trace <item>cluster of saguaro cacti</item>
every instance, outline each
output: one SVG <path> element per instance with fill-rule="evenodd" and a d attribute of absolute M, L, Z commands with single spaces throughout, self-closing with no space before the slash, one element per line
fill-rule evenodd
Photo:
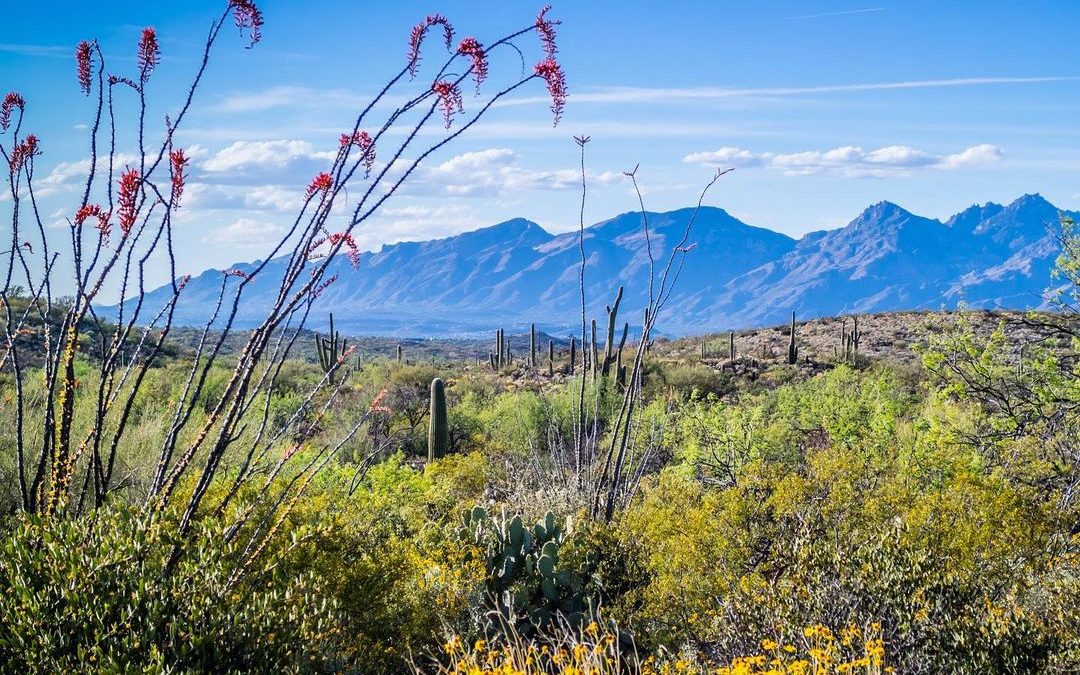
<path fill-rule="evenodd" d="M 513 359 L 509 346 L 509 342 L 505 335 L 505 330 L 500 328 L 496 332 L 495 350 L 489 353 L 489 358 L 490 364 L 493 370 L 498 371 L 504 367 L 512 363 Z"/>
<path fill-rule="evenodd" d="M 793 309 L 790 327 L 790 334 L 787 359 L 787 363 L 793 365 L 797 363 L 799 350 L 796 340 L 796 323 L 795 312 Z"/>
<path fill-rule="evenodd" d="M 619 307 L 624 293 L 624 288 L 620 285 L 614 303 L 606 307 L 608 319 L 606 333 L 606 338 L 603 354 L 600 354 L 597 338 L 597 324 L 595 319 L 591 321 L 591 342 L 589 350 L 588 366 L 594 379 L 598 377 L 608 377 L 611 373 L 614 366 L 616 379 L 622 366 L 622 356 L 629 330 L 629 322 L 624 323 L 620 340 L 616 347 L 615 338 Z"/>
<path fill-rule="evenodd" d="M 428 460 L 431 461 L 444 456 L 449 452 L 450 445 L 445 384 L 441 378 L 433 378 L 430 387 L 430 402 L 428 440 Z"/>
<path fill-rule="evenodd" d="M 338 377 L 336 368 L 346 351 L 347 342 L 334 328 L 334 320 L 332 312 L 329 317 L 329 336 L 324 336 L 316 333 L 315 337 L 316 349 L 320 366 L 324 373 L 328 373 L 330 384 L 335 384 Z"/>
<path fill-rule="evenodd" d="M 862 337 L 862 333 L 858 326 L 858 317 L 853 317 L 854 325 L 852 331 L 847 331 L 847 322 L 845 317 L 842 323 L 840 356 L 842 360 L 854 362 L 859 353 L 859 349 Z"/>
<path fill-rule="evenodd" d="M 496 604 L 496 608 L 503 621 L 512 622 L 519 631 L 526 635 L 547 627 L 556 621 L 566 621 L 573 625 L 581 624 L 588 617 L 589 603 L 583 592 L 583 580 L 589 572 L 589 562 L 576 569 L 564 569 L 560 564 L 559 551 L 564 538 L 564 528 L 551 512 L 530 528 L 518 514 L 509 520 L 491 517 L 483 507 L 478 506 L 463 513 L 462 539 L 471 543 L 484 552 L 488 595 Z"/>

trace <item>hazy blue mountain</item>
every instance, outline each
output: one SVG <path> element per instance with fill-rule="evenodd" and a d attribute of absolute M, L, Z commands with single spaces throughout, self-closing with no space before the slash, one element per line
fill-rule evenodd
<path fill-rule="evenodd" d="M 741 222 L 719 208 L 701 208 L 688 239 L 683 240 L 693 209 L 646 214 L 649 236 L 645 236 L 641 212 L 626 213 L 584 229 L 587 262 L 585 281 L 590 317 L 601 319 L 619 284 L 626 287 L 621 318 L 638 326 L 649 295 L 650 249 L 654 262 L 653 293 L 661 292 L 660 274 L 674 245 L 693 245 L 676 278 L 658 329 L 673 334 L 780 323 L 794 308 L 801 318 L 848 313 L 950 307 L 962 302 L 972 306 L 1023 309 L 1045 306 L 1044 294 L 1059 247 L 1055 234 L 1060 211 L 1039 195 L 1026 195 L 1006 206 L 992 203 L 971 206 L 944 222 L 915 215 L 890 202 L 875 203 L 844 228 L 810 233 L 798 240 Z M 386 245 L 379 252 L 363 254 L 355 270 L 343 255 L 331 262 L 331 272 L 340 276 L 322 295 L 309 325 L 319 327 L 332 310 L 338 326 L 350 333 L 417 335 L 486 333 L 500 326 L 517 331 L 532 321 L 556 335 L 577 332 L 580 321 L 578 232 L 551 235 L 532 221 L 517 219 L 440 240 Z M 217 301 L 224 275 L 210 269 L 188 282 L 177 311 L 178 324 L 205 324 Z M 273 300 L 285 260 L 272 260 L 245 293 L 236 319 L 241 326 L 255 325 Z M 147 293 L 148 306 L 158 307 L 170 296 L 168 287 Z M 234 266 L 249 272 L 255 263 Z"/>

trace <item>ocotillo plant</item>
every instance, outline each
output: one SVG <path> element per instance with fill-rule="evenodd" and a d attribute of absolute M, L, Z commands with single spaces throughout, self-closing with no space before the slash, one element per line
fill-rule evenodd
<path fill-rule="evenodd" d="M 601 375 L 607 377 L 614 362 L 614 350 L 615 330 L 618 311 L 624 292 L 624 288 L 621 284 L 618 289 L 616 297 L 612 305 L 606 307 L 608 319 L 604 358 L 601 370 Z"/>
<path fill-rule="evenodd" d="M 439 378 L 433 378 L 430 387 L 430 402 L 428 440 L 428 460 L 433 461 L 437 458 L 445 456 L 449 451 L 449 432 L 445 386 L 444 381 Z"/>
<path fill-rule="evenodd" d="M 649 308 L 645 307 L 643 314 L 644 314 L 642 328 L 643 349 L 646 354 L 650 345 L 649 341 L 645 339 L 644 330 L 645 326 L 649 325 Z"/>
<path fill-rule="evenodd" d="M 53 111 L 85 130 L 90 153 L 81 187 L 62 211 L 70 220 L 69 234 L 53 242 L 38 211 L 41 179 L 48 176 L 50 139 L 23 131 L 43 124 L 23 114 L 48 109 L 11 91 L 0 111 L 0 154 L 9 167 L 4 173 L 3 228 L 16 243 L 0 261 L 0 305 L 4 306 L 2 366 L 18 379 L 14 399 L 5 409 L 22 427 L 4 456 L 14 467 L 21 510 L 51 517 L 74 516 L 116 501 L 141 499 L 147 509 L 175 513 L 166 568 L 173 571 L 203 514 L 238 514 L 227 530 L 240 555 L 230 585 L 251 566 L 313 475 L 364 428 L 366 412 L 339 438 L 320 445 L 296 460 L 289 432 L 317 398 L 330 406 L 342 389 L 323 378 L 309 389 L 290 418 L 280 422 L 261 401 L 275 391 L 282 363 L 293 356 L 312 305 L 335 279 L 331 266 L 345 256 L 358 265 L 359 253 L 354 237 L 428 160 L 465 133 L 501 99 L 524 92 L 525 85 L 546 84 L 556 120 L 565 105 L 565 76 L 555 57 L 554 25 L 545 10 L 510 34 L 452 42 L 453 30 L 445 16 L 431 15 L 412 28 L 409 54 L 347 123 L 317 155 L 321 168 L 307 183 L 290 186 L 302 197 L 291 221 L 253 264 L 223 272 L 207 327 L 191 358 L 158 447 L 145 448 L 155 463 L 143 481 L 127 478 L 124 455 L 147 387 L 149 369 L 160 364 L 188 278 L 179 271 L 174 241 L 192 234 L 175 225 L 191 169 L 190 152 L 181 147 L 204 77 L 220 43 L 235 24 L 254 47 L 265 27 L 255 0 L 220 0 L 203 42 L 172 60 L 178 69 L 192 67 L 188 82 L 164 89 L 183 93 L 175 105 L 149 98 L 160 45 L 187 50 L 185 35 L 159 36 L 152 27 L 142 30 L 137 64 L 122 58 L 107 67 L 103 50 L 95 39 L 81 42 L 75 52 L 79 86 L 88 103 Z M 78 381 L 88 329 L 95 322 L 102 287 L 142 291 L 154 266 L 171 281 L 160 302 L 141 292 L 120 297 L 113 331 L 101 344 L 96 386 Z M 32 354 L 16 339 L 27 326 L 10 309 L 13 284 L 25 277 L 34 314 L 61 315 L 62 329 Z M 254 320 L 255 329 L 236 335 L 239 308 L 248 308 L 255 288 L 273 300 Z M 205 375 L 220 367 L 223 344 L 241 339 L 221 384 Z M 23 369 L 30 357 L 44 363 L 41 388 L 20 386 L 38 374 Z M 530 51 L 540 51 L 541 61 L 503 69 L 496 62 L 502 55 L 529 60 Z M 249 484 L 251 508 L 228 509 L 230 500 Z M 433 30 L 445 35 L 446 56 L 431 58 Z M 465 103 L 461 91 L 471 79 L 485 87 Z M 52 294 L 59 288 L 77 289 L 70 302 L 58 303 Z M 533 50 L 524 45 L 528 34 L 541 38 Z M 262 524 L 245 528 L 250 514 L 258 514 Z M 40 424 L 31 412 L 44 408 Z M 429 134 L 441 122 L 448 130 Z M 153 123 L 169 111 L 165 125 Z"/>
<path fill-rule="evenodd" d="M 799 349 L 796 343 L 796 323 L 795 312 L 793 309 L 790 327 L 790 334 L 788 350 L 787 363 L 793 365 L 797 363 Z"/>
<path fill-rule="evenodd" d="M 323 372 L 327 374 L 331 385 L 336 384 L 339 363 L 347 348 L 347 343 L 334 328 L 334 320 L 332 312 L 329 317 L 329 336 L 323 336 L 316 333 L 315 340 L 318 359 Z"/>

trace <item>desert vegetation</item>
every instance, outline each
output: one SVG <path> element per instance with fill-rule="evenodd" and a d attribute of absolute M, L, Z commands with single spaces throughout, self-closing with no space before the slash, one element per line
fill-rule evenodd
<path fill-rule="evenodd" d="M 693 218 L 681 241 L 650 247 L 648 305 L 640 320 L 619 312 L 624 289 L 613 284 L 606 316 L 589 317 L 582 289 L 580 324 L 569 339 L 542 335 L 534 325 L 500 328 L 485 347 L 453 345 L 444 351 L 344 335 L 305 329 L 310 317 L 332 315 L 319 296 L 340 279 L 323 274 L 333 256 L 356 254 L 354 235 L 422 161 L 466 131 L 502 97 L 522 87 L 545 86 L 557 122 L 567 98 L 553 19 L 546 8 L 501 39 L 459 38 L 447 17 L 431 14 L 412 29 L 404 61 L 375 101 L 336 139 L 336 158 L 310 181 L 303 208 L 270 256 L 289 260 L 274 307 L 255 330 L 234 329 L 235 315 L 262 269 L 224 273 L 214 319 L 198 329 L 174 327 L 171 314 L 187 283 L 174 266 L 172 215 L 183 202 L 187 157 L 172 141 L 231 23 L 255 46 L 264 27 L 259 7 L 248 0 L 229 0 L 213 22 L 188 95 L 157 137 L 144 115 L 160 48 L 153 28 L 141 32 L 135 72 L 114 74 L 95 41 L 78 44 L 72 70 L 88 101 L 90 168 L 80 202 L 71 208 L 69 248 L 56 251 L 35 202 L 35 163 L 49 143 L 33 134 L 33 102 L 9 92 L 0 111 L 0 149 L 7 164 L 11 229 L 0 306 L 0 672 L 713 673 L 1065 673 L 1080 663 L 1080 232 L 1062 221 L 1056 313 L 965 312 L 843 317 L 677 340 L 657 337 L 685 255 L 693 255 Z M 172 265 L 173 299 L 160 308 L 141 302 L 146 265 Z M 534 60 L 506 83 L 489 81 L 489 59 Z M 115 282 L 126 299 L 112 316 L 99 315 L 98 294 Z M 117 143 L 135 144 L 138 160 L 124 167 L 115 163 Z M 577 136 L 581 165 L 583 231 L 588 137 Z M 348 187 L 352 213 L 334 208 Z M 651 225 L 638 191 L 645 239 Z M 582 234 L 580 278 L 588 273 Z"/>

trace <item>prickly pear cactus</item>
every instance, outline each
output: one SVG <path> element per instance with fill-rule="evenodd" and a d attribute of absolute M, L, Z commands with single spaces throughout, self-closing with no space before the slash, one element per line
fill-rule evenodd
<path fill-rule="evenodd" d="M 584 582 L 590 571 L 586 569 L 568 569 L 560 563 L 560 549 L 570 528 L 570 521 L 560 525 L 551 511 L 540 521 L 529 527 L 519 514 L 509 519 L 490 516 L 484 508 L 479 506 L 463 513 L 461 537 L 474 545 L 485 558 L 487 574 L 486 589 L 493 605 L 489 620 L 493 627 L 512 621 L 520 634 L 529 634 L 546 630 L 560 617 L 575 626 L 583 623 L 592 615 L 590 602 L 583 591 Z"/>

